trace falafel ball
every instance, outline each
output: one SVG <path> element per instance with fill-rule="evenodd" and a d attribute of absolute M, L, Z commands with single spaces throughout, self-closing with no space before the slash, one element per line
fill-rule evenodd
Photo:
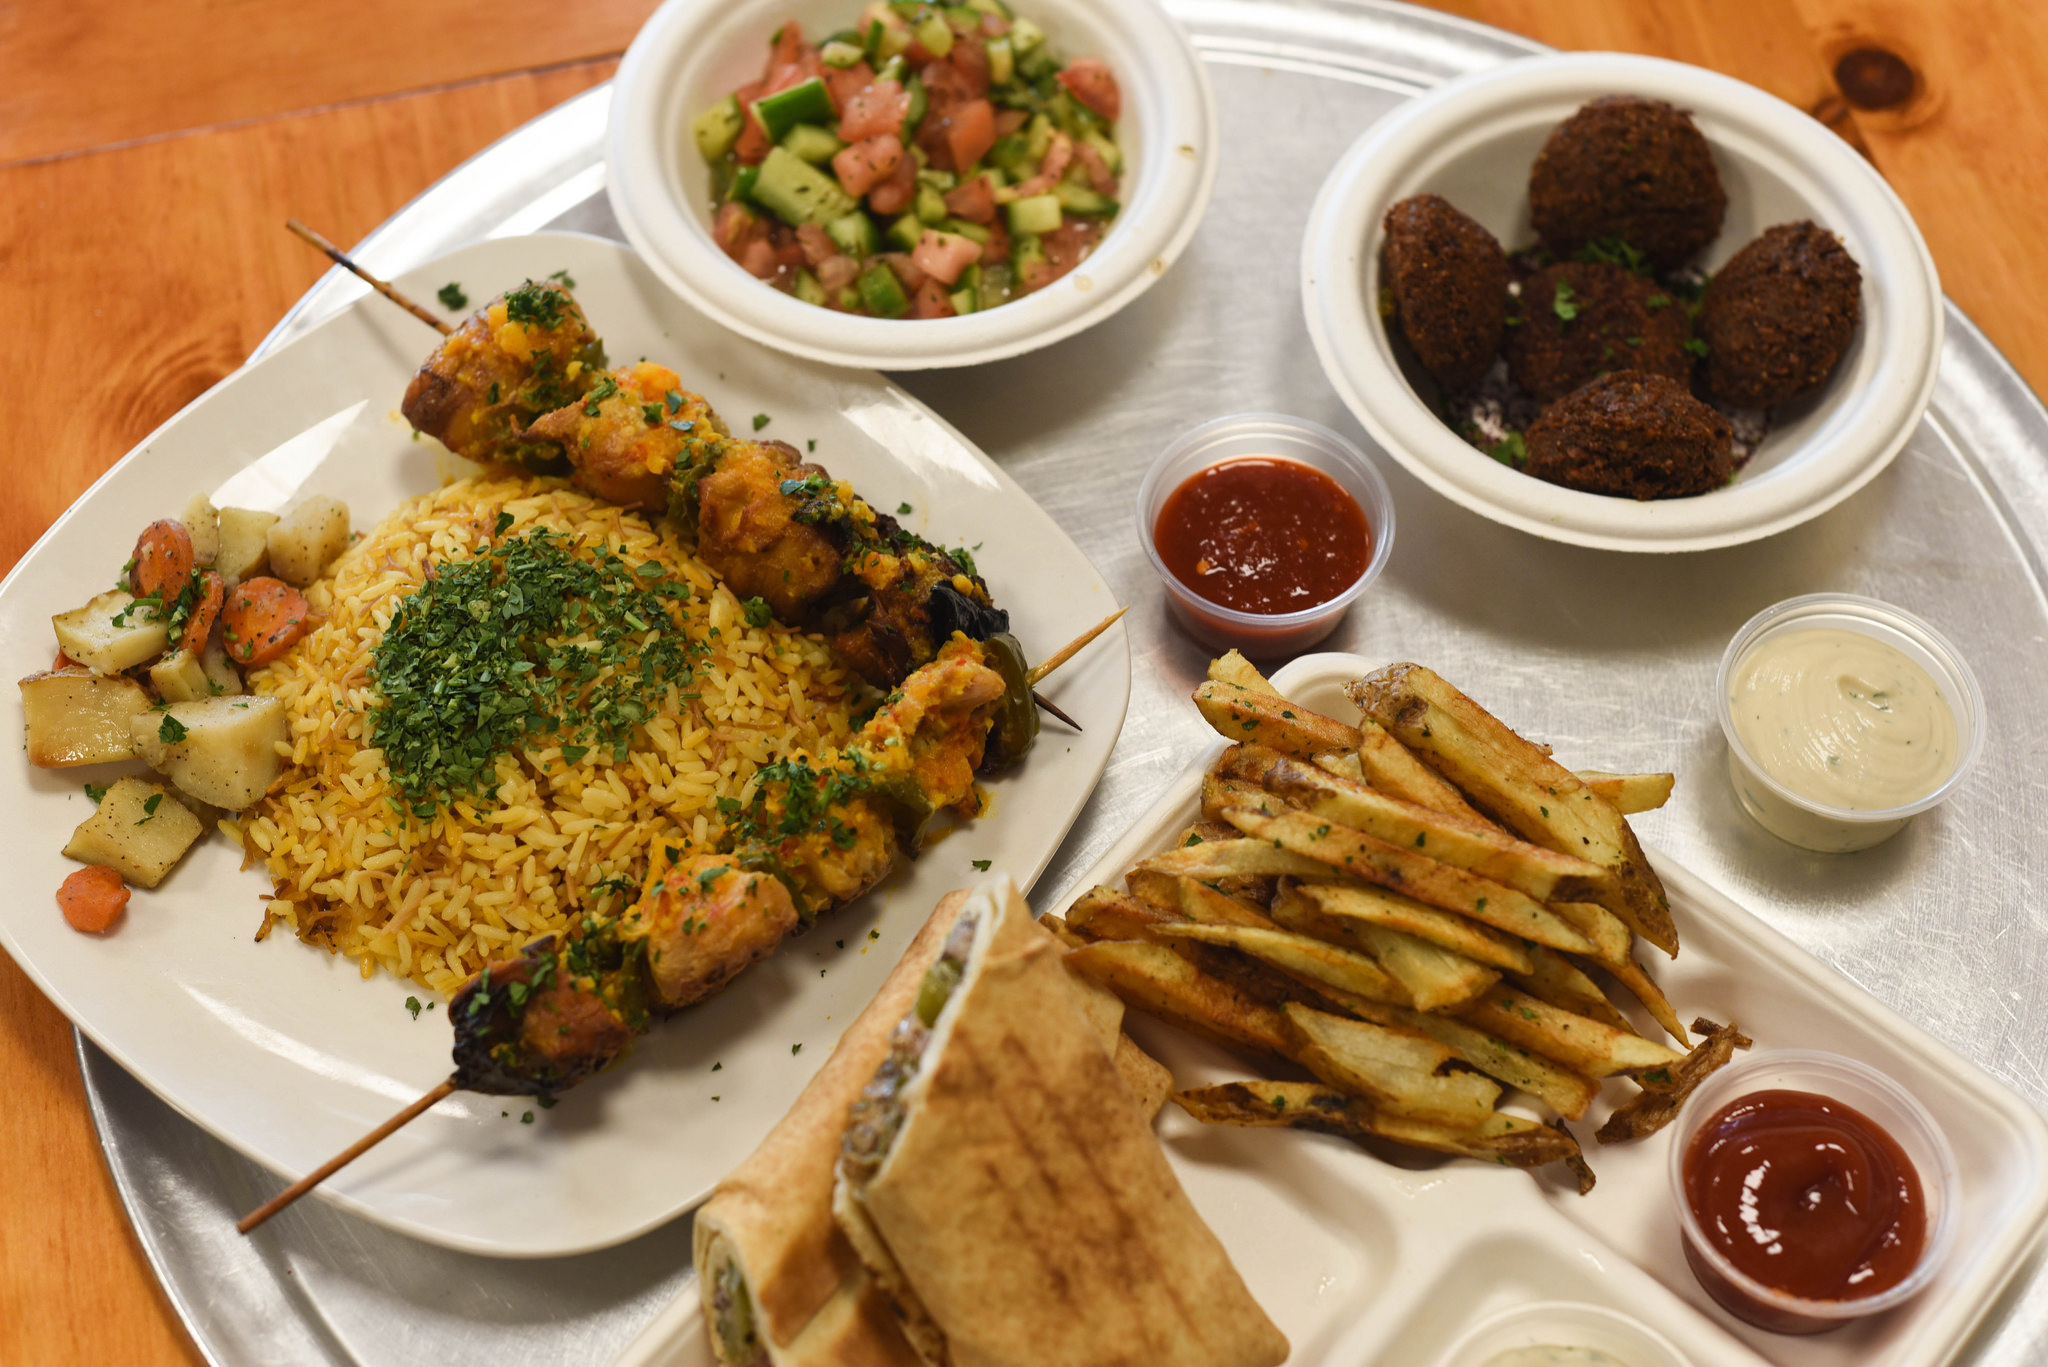
<path fill-rule="evenodd" d="M 1514 382 L 1541 404 L 1553 402 L 1602 374 L 1623 369 L 1646 371 L 1685 381 L 1691 377 L 1692 359 L 1685 347 L 1688 334 L 1685 305 L 1656 283 L 1614 264 L 1566 261 L 1543 268 L 1523 282 L 1517 315 L 1521 321 L 1507 331 L 1506 356 Z"/>
<path fill-rule="evenodd" d="M 1656 271 L 1671 271 L 1689 260 L 1718 235 L 1728 201 L 1706 140 L 1688 113 L 1662 101 L 1616 94 L 1588 102 L 1552 132 L 1532 167 L 1529 189 L 1533 225 L 1544 245 L 1559 258 L 1570 258 L 1595 241 L 1618 240 L 1639 251 Z"/>
<path fill-rule="evenodd" d="M 1483 376 L 1500 350 L 1507 312 L 1508 263 L 1500 244 L 1487 230 L 1435 194 L 1424 194 L 1396 202 L 1385 215 L 1384 266 L 1394 305 L 1394 317 L 1423 366 L 1448 392 L 1463 389 Z"/>
<path fill-rule="evenodd" d="M 1524 433 L 1528 454 L 1524 472 L 1574 490 L 1645 500 L 1692 496 L 1723 486 L 1734 473 L 1731 424 L 1721 414 L 1692 396 L 1684 383 L 1667 376 L 1624 370 L 1595 380 L 1546 408 Z"/>
<path fill-rule="evenodd" d="M 1861 319 L 1859 266 L 1834 234 L 1810 221 L 1774 226 L 1738 251 L 1709 282 L 1702 300 L 1698 329 L 1708 349 L 1705 378 L 1708 392 L 1723 403 L 1763 409 L 1819 388 L 1846 350 Z"/>

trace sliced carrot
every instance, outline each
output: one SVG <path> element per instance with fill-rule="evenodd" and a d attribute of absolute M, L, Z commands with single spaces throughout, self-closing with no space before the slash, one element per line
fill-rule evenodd
<path fill-rule="evenodd" d="M 121 915 L 130 898 L 130 892 L 117 870 L 99 866 L 88 866 L 74 872 L 65 879 L 57 893 L 57 900 L 66 922 L 76 930 L 87 933 L 104 933 Z"/>
<path fill-rule="evenodd" d="M 144 597 L 159 593 L 166 602 L 181 590 L 194 568 L 195 556 L 190 533 L 177 519 L 160 519 L 146 527 L 135 545 L 131 583 L 136 596 Z"/>
<path fill-rule="evenodd" d="M 224 606 L 225 582 L 219 574 L 211 570 L 204 570 L 200 576 L 201 590 L 190 616 L 181 629 L 180 642 L 189 642 L 195 651 L 203 648 Z"/>
<path fill-rule="evenodd" d="M 229 658 L 246 667 L 258 667 L 277 660 L 310 629 L 310 607 L 304 596 L 291 586 L 276 578 L 261 577 L 246 581 L 228 596 L 221 618 L 224 642 Z"/>
<path fill-rule="evenodd" d="M 52 666 L 53 670 L 82 667 L 60 649 L 57 653 Z"/>

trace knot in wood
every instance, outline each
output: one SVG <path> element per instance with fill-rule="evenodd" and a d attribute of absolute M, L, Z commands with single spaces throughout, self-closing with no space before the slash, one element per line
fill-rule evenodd
<path fill-rule="evenodd" d="M 1840 57 L 1834 67 L 1834 77 L 1841 92 L 1851 105 L 1864 110 L 1892 109 L 1906 104 L 1914 95 L 1919 80 L 1912 66 L 1896 53 L 1880 47 L 1867 46 L 1853 49 Z"/>

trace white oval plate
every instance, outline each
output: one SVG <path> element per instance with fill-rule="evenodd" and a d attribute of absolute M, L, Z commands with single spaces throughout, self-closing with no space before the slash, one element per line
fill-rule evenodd
<path fill-rule="evenodd" d="M 1302 292 L 1307 324 L 1327 376 L 1372 437 L 1415 476 L 1444 496 L 1491 519 L 1549 539 L 1604 549 L 1674 553 L 1738 544 L 1781 532 L 1827 511 L 1875 477 L 1901 449 L 1930 402 L 1945 318 L 1936 270 L 1911 216 L 1885 182 L 1851 147 L 1805 113 L 1752 86 L 1706 70 L 1656 58 L 1597 53 L 1531 57 L 1446 84 L 1376 122 L 1335 166 L 1316 199 L 1303 245 Z M 1467 444 L 1436 415 L 1403 374 L 1379 315 L 1381 219 L 1395 201 L 1422 192 L 1436 192 L 1491 231 L 1509 251 L 1533 242 L 1526 191 L 1530 166 L 1550 131 L 1587 100 L 1609 93 L 1639 93 L 1689 109 L 1711 145 L 1730 202 L 1722 231 L 1701 262 L 1713 270 L 1767 227 L 1808 217 L 1838 234 L 1863 270 L 1863 322 L 1822 392 L 1779 409 L 1773 431 L 1730 487 L 1696 497 L 1642 502 L 1567 489 L 1518 473 Z"/>
<path fill-rule="evenodd" d="M 670 0 L 642 27 L 618 70 L 606 152 L 609 198 L 627 237 L 662 279 L 696 307 L 740 333 L 796 355 L 839 365 L 901 370 L 966 366 L 1012 356 L 1061 340 L 1107 318 L 1142 293 L 1172 264 L 1194 233 L 1213 188 L 1218 156 L 1216 114 L 1206 71 L 1183 32 L 1154 0 L 1022 0 L 1017 12 L 1038 22 L 1062 55 L 1103 57 L 1119 80 L 1124 105 L 1116 136 L 1125 156 L 1121 213 L 1084 264 L 1043 291 L 984 313 L 939 320 L 880 319 L 832 312 L 767 286 L 732 261 L 711 238 L 709 170 L 688 134 L 691 118 L 740 85 L 758 79 L 770 35 L 782 21 L 796 20 L 813 39 L 850 25 L 860 10 L 860 0 Z"/>
<path fill-rule="evenodd" d="M 320 1194 L 356 1214 L 427 1241 L 485 1255 L 546 1257 L 622 1242 L 691 1208 L 784 1112 L 944 891 L 977 877 L 969 861 L 986 859 L 1027 885 L 1045 866 L 1104 768 L 1129 700 L 1129 649 L 1121 626 L 1048 681 L 1048 690 L 1088 728 L 1078 736 L 1051 722 L 1023 767 L 993 782 L 993 812 L 741 978 L 727 993 L 655 1029 L 624 1064 L 542 1110 L 529 1099 L 456 1094 L 329 1182 Z M 157 890 L 137 891 L 122 922 L 105 938 L 72 932 L 59 915 L 53 893 L 74 864 L 58 852 L 91 807 L 82 785 L 115 769 L 35 770 L 22 755 L 0 796 L 17 896 L 0 909 L 0 943 L 79 1028 L 182 1114 L 273 1172 L 296 1178 L 447 1076 L 451 1068 L 445 1008 L 412 1019 L 402 1003 L 420 989 L 277 934 L 254 943 L 268 881 L 219 835 L 198 847 Z M 628 249 L 587 236 L 548 234 L 480 243 L 407 275 L 399 285 L 422 300 L 453 279 L 475 299 L 565 269 L 615 361 L 646 355 L 672 365 L 737 425 L 766 412 L 769 434 L 805 446 L 883 506 L 914 505 L 905 525 L 949 544 L 969 544 L 1028 650 L 1042 655 L 1108 614 L 1111 592 L 1076 546 L 1005 474 L 941 419 L 877 375 L 813 366 L 731 337 L 672 298 Z M 422 324 L 371 295 L 297 340 L 231 376 L 142 442 L 55 524 L 0 586 L 0 653 L 20 676 L 47 668 L 55 648 L 48 619 L 112 584 L 140 528 L 206 490 L 222 502 L 274 508 L 315 490 L 345 498 L 360 529 L 437 483 L 432 443 L 416 443 L 395 410 L 408 379 L 436 340 Z M 7 692 L 0 725 L 20 734 L 20 700 Z"/>

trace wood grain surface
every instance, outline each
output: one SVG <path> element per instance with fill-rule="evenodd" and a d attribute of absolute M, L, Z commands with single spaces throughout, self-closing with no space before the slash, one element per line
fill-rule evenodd
<path fill-rule="evenodd" d="M 53 0 L 0 5 L 0 315 L 16 319 L 12 364 L 0 369 L 0 409 L 17 417 L 8 462 L 13 497 L 0 502 L 0 572 L 11 567 L 53 519 L 129 447 L 238 364 L 325 265 L 279 226 L 294 214 L 351 243 L 481 146 L 608 75 L 652 0 L 501 0 L 486 9 L 449 0 L 303 0 L 275 6 L 240 0 Z M 1870 157 L 1919 219 L 1948 290 L 2039 392 L 2048 389 L 2048 337 L 2037 322 L 2048 269 L 2048 45 L 2048 4 L 1971 0 L 1444 0 L 1438 7 L 1566 48 L 1627 50 L 1693 62 L 1755 82 L 1822 120 Z M 0 1128 L 0 1364 L 201 1362 L 152 1276 L 112 1189 L 85 1107 L 68 1024 L 10 961 L 0 954 L 0 1080 L 10 1105 Z"/>

